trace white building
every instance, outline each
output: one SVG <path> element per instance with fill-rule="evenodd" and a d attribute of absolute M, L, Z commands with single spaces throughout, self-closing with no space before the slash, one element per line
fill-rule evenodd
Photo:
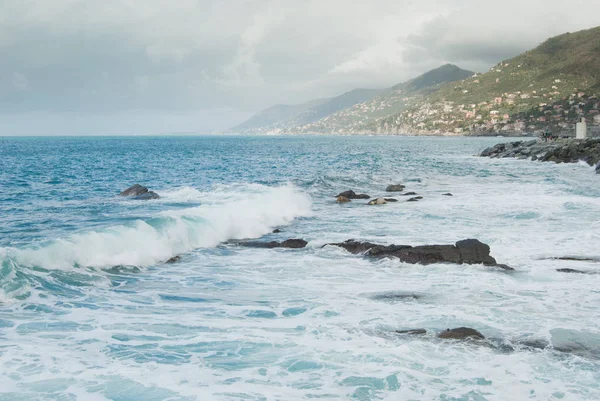
<path fill-rule="evenodd" d="M 586 122 L 584 118 L 583 119 L 582 117 L 580 122 L 576 123 L 576 139 L 586 139 L 587 137 L 587 126 Z"/>

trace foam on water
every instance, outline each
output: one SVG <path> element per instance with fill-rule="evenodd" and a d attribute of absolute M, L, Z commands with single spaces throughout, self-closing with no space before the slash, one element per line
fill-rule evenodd
<path fill-rule="evenodd" d="M 52 269 L 70 268 L 75 265 L 89 267 L 107 267 L 123 265 L 140 266 L 148 266 L 166 260 L 172 256 L 198 248 L 213 247 L 229 239 L 256 238 L 269 232 L 276 226 L 289 224 L 294 218 L 309 215 L 311 204 L 310 199 L 292 186 L 269 188 L 259 186 L 255 193 L 229 193 L 224 201 L 208 194 L 202 198 L 208 202 L 201 206 L 182 210 L 161 212 L 158 218 L 138 220 L 129 225 L 110 227 L 103 230 L 74 234 L 67 238 L 55 240 L 48 244 L 44 244 L 35 249 L 0 249 L 0 253 L 3 259 L 9 258 L 22 266 L 41 266 Z M 192 192 L 185 189 L 184 193 Z"/>
<path fill-rule="evenodd" d="M 6 304 L 0 306 L 0 400 L 105 400 L 136 401 L 348 399 L 365 400 L 600 400 L 599 332 L 600 275 L 564 275 L 555 269 L 567 267 L 597 272 L 598 263 L 543 259 L 550 256 L 597 256 L 600 205 L 597 178 L 588 167 L 468 157 L 497 139 L 346 138 L 236 139 L 214 161 L 215 145 L 224 139 L 186 141 L 179 147 L 175 138 L 159 147 L 185 168 L 163 168 L 154 172 L 163 180 L 152 185 L 163 199 L 142 203 L 118 199 L 110 187 L 110 200 L 99 206 L 105 218 L 112 210 L 123 222 L 98 227 L 96 219 L 85 220 L 80 230 L 33 250 L 31 245 L 4 247 L 0 279 L 25 280 L 19 296 L 11 286 L 4 287 Z M 370 260 L 324 244 L 354 238 L 389 244 L 451 243 L 471 236 L 490 244 L 493 257 L 517 269 L 510 273 L 480 266 L 412 266 L 393 260 Z M 473 327 L 495 342 L 510 344 L 513 350 L 436 339 L 434 332 L 461 326 Z M 214 246 L 228 239 L 263 236 L 265 241 L 302 237 L 310 242 L 306 249 L 249 249 L 230 244 Z M 346 189 L 399 198 L 400 202 L 368 207 L 365 200 L 338 205 L 332 196 Z M 129 263 L 148 266 L 140 271 L 93 271 L 71 268 L 74 263 L 99 267 Z M 402 183 L 425 198 L 409 204 L 401 194 L 384 194 L 387 184 Z M 210 181 L 192 185 L 196 160 L 209 160 Z M 423 337 L 395 335 L 394 330 L 425 328 L 431 333 Z M 534 349 L 519 345 L 528 340 L 547 341 L 548 349 Z M 165 265 L 156 262 L 185 251 L 181 262 Z M 390 300 L 389 294 L 419 294 Z M 281 234 L 269 234 L 274 227 L 283 225 Z M 19 236 L 16 217 L 12 236 Z M 26 269 L 15 261 L 36 265 Z M 138 140 L 130 149 L 144 148 Z M 193 147 L 189 161 L 183 154 Z"/>

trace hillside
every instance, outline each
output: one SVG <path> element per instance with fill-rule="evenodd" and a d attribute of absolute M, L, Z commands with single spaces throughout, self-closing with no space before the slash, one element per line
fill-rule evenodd
<path fill-rule="evenodd" d="M 300 105 L 280 105 L 274 106 L 259 113 L 243 123 L 229 130 L 233 132 L 250 133 L 276 133 L 287 130 L 294 127 L 304 125 L 318 120 L 338 111 L 368 100 L 377 95 L 382 90 L 374 89 L 356 89 L 332 98 L 314 100 Z"/>
<path fill-rule="evenodd" d="M 398 113 L 404 110 L 418 99 L 436 90 L 443 84 L 464 79 L 473 75 L 473 72 L 461 69 L 455 65 L 447 64 L 404 83 L 398 84 L 386 90 L 369 100 L 341 110 L 326 117 L 312 123 L 301 125 L 291 128 L 286 132 L 320 132 L 327 133 L 332 132 L 347 133 L 360 132 L 370 125 L 381 119 Z"/>
<path fill-rule="evenodd" d="M 479 134 L 503 132 L 524 133 L 548 128 L 556 132 L 571 132 L 573 123 L 583 116 L 591 123 L 598 120 L 598 96 L 600 85 L 600 27 L 575 33 L 568 33 L 549 39 L 536 48 L 509 60 L 501 62 L 484 74 L 471 77 L 457 83 L 448 84 L 420 99 L 416 99 L 403 111 L 369 124 L 365 131 L 381 133 L 430 133 Z"/>

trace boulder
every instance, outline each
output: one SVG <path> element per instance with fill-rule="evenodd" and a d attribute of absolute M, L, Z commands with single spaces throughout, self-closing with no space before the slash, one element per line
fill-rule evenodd
<path fill-rule="evenodd" d="M 407 200 L 407 202 L 416 202 L 423 199 L 423 197 L 421 196 L 415 196 L 417 197 L 413 197 Z"/>
<path fill-rule="evenodd" d="M 405 188 L 405 186 L 400 184 L 395 184 L 391 185 L 388 185 L 386 189 L 386 192 L 402 192 Z"/>
<path fill-rule="evenodd" d="M 506 270 L 515 270 L 507 266 L 496 263 L 496 260 L 489 255 L 490 250 L 489 246 L 475 239 L 470 239 L 459 241 L 454 245 L 425 245 L 421 246 L 399 245 L 382 245 L 366 242 L 355 241 L 351 239 L 341 243 L 326 244 L 343 248 L 349 252 L 355 254 L 363 254 L 366 256 L 378 258 L 392 257 L 397 258 L 406 263 L 426 265 L 436 263 L 471 264 L 482 264 L 489 266 L 497 267 Z"/>
<path fill-rule="evenodd" d="M 245 247 L 262 248 L 266 248 L 270 249 L 275 248 L 285 248 L 298 249 L 306 247 L 307 241 L 300 239 L 290 239 L 280 242 L 276 241 L 264 242 L 242 242 L 238 244 Z"/>
<path fill-rule="evenodd" d="M 280 233 L 283 232 L 279 229 L 275 229 L 271 232 L 274 233 Z"/>
<path fill-rule="evenodd" d="M 182 256 L 176 255 L 167 260 L 165 263 L 170 264 L 176 263 L 180 261 Z"/>
<path fill-rule="evenodd" d="M 478 331 L 474 329 L 465 327 L 458 327 L 460 328 L 448 329 L 438 334 L 437 338 L 446 339 L 460 340 L 473 339 L 480 339 L 482 340 L 486 338 Z"/>
<path fill-rule="evenodd" d="M 136 184 L 123 191 L 118 195 L 126 197 L 131 197 L 135 199 L 143 200 L 154 199 L 158 199 L 159 195 L 153 191 L 149 191 L 148 188 L 139 184 Z"/>
<path fill-rule="evenodd" d="M 337 195 L 336 198 L 343 197 L 344 197 L 351 200 L 354 199 L 369 199 L 370 197 L 369 195 L 365 194 L 357 194 L 353 191 L 352 190 L 348 190 Z"/>
<path fill-rule="evenodd" d="M 346 197 L 342 196 L 338 196 L 336 199 L 336 202 L 339 203 L 347 203 L 352 201 Z"/>
<path fill-rule="evenodd" d="M 383 198 L 377 198 L 368 202 L 368 205 L 382 205 L 387 203 L 385 199 Z"/>

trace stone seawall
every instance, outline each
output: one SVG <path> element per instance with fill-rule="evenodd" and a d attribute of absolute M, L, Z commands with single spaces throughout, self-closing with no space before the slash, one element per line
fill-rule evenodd
<path fill-rule="evenodd" d="M 600 175 L 600 138 L 579 140 L 575 139 L 568 139 L 545 142 L 540 140 L 522 141 L 503 143 L 498 144 L 483 151 L 479 156 L 494 158 L 509 158 L 527 159 L 560 163 L 574 163 L 582 160 L 592 166 L 596 166 L 596 173 Z"/>

